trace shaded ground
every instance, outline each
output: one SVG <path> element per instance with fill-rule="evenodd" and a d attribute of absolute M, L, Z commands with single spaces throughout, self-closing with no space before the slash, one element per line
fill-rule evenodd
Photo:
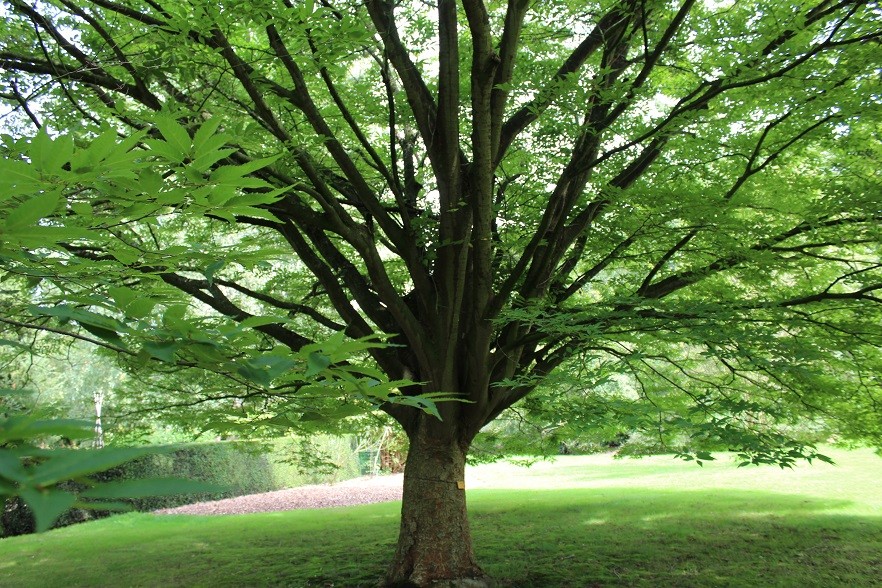
<path fill-rule="evenodd" d="M 850 452 L 830 451 L 839 465 L 803 465 L 788 471 L 773 467 L 737 468 L 723 457 L 700 468 L 659 455 L 639 461 L 614 459 L 609 456 L 566 456 L 553 463 L 540 463 L 527 470 L 500 463 L 472 468 L 467 474 L 472 532 L 478 559 L 500 588 L 767 588 L 882 588 L 882 460 L 869 450 Z M 220 516 L 192 517 L 131 513 L 33 535 L 0 540 L 0 586 L 21 588 L 92 588 L 121 585 L 137 588 L 174 588 L 375 587 L 395 549 L 401 503 L 386 502 L 343 509 L 309 509 L 260 513 L 244 517 Z M 397 493 L 401 477 L 351 481 L 341 485 L 290 490 L 309 494 L 307 507 L 351 502 L 371 492 L 368 485 L 388 485 Z M 291 499 L 273 502 L 266 497 L 245 497 L 231 502 L 238 505 L 258 499 L 263 508 L 301 508 Z"/>
<path fill-rule="evenodd" d="M 277 491 L 193 504 L 154 511 L 159 514 L 216 515 L 254 513 L 343 506 L 400 500 L 402 493 L 403 474 L 356 478 L 335 484 L 311 485 Z"/>

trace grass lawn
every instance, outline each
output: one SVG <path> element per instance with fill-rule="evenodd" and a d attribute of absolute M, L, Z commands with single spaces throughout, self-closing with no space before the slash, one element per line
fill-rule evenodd
<path fill-rule="evenodd" d="M 614 460 L 607 456 L 567 456 L 526 469 L 504 463 L 473 467 L 468 474 L 471 521 L 478 559 L 502 588 L 621 586 L 670 587 L 742 586 L 747 587 L 882 587 L 882 460 L 869 451 L 830 451 L 837 466 L 820 463 L 783 471 L 773 467 L 737 468 L 726 460 L 706 463 L 704 469 L 663 456 L 637 460 Z M 397 532 L 398 502 L 325 510 L 212 517 L 129 514 L 32 536 L 0 540 L 0 586 L 68 587 L 81 586 L 207 587 L 280 586 L 350 587 L 375 585 L 392 553 Z"/>

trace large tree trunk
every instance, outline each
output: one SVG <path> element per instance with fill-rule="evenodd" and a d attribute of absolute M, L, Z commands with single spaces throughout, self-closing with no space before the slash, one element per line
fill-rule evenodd
<path fill-rule="evenodd" d="M 475 561 L 467 516 L 464 482 L 465 457 L 469 444 L 460 440 L 441 423 L 427 423 L 428 419 L 420 419 L 420 426 L 409 433 L 410 447 L 405 468 L 400 534 L 395 556 L 386 578 L 386 586 L 483 588 L 490 585 L 488 578 Z"/>

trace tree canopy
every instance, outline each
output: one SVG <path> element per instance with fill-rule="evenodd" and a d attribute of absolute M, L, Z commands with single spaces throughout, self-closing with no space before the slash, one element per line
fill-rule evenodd
<path fill-rule="evenodd" d="M 144 363 L 209 368 L 225 376 L 216 387 L 182 400 L 230 399 L 242 414 L 290 426 L 379 406 L 401 424 L 411 440 L 399 547 L 388 583 L 484 577 L 471 552 L 461 481 L 463 456 L 481 428 L 564 372 L 584 383 L 575 396 L 557 396 L 536 410 L 600 427 L 622 420 L 668 440 L 685 435 L 696 448 L 736 448 L 750 461 L 787 461 L 815 453 L 777 427 L 806 417 L 821 420 L 843 437 L 882 442 L 879 414 L 882 265 L 880 261 L 880 7 L 868 1 L 761 2 L 624 0 L 591 2 L 507 0 L 366 1 L 254 0 L 246 3 L 146 0 L 7 0 L 0 64 L 8 115 L 2 167 L 2 268 L 7 281 L 29 290 L 35 304 L 9 307 L 1 319 L 8 327 L 70 331 L 56 322 L 78 322 L 90 339 Z M 360 353 L 368 354 L 373 365 L 344 360 Z"/>

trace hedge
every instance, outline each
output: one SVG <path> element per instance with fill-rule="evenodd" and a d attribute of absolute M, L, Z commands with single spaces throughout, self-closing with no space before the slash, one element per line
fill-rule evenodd
<path fill-rule="evenodd" d="M 311 439 L 283 439 L 255 442 L 218 442 L 183 445 L 171 451 L 147 455 L 102 473 L 94 477 L 98 481 L 128 479 L 173 477 L 201 481 L 223 489 L 216 492 L 208 493 L 134 499 L 128 501 L 136 511 L 148 511 L 204 501 L 221 499 L 317 483 L 330 483 L 359 476 L 358 461 L 348 438 L 322 436 Z M 33 520 L 28 508 L 17 499 L 6 501 L 0 522 L 0 537 L 33 533 Z M 73 509 L 61 517 L 55 526 L 59 527 L 106 516 L 111 513 Z"/>

